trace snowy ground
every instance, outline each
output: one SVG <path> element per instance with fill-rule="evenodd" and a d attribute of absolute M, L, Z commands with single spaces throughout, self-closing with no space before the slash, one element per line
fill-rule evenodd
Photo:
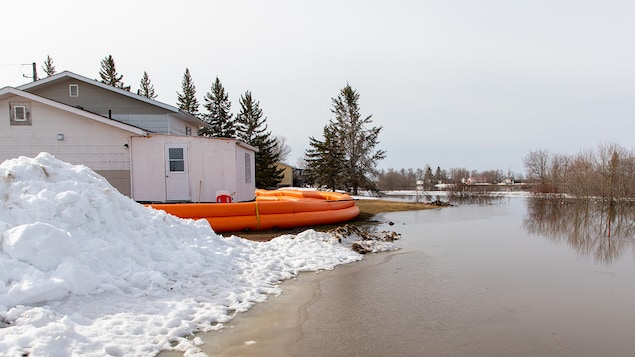
<path fill-rule="evenodd" d="M 319 271 L 362 259 L 360 255 L 350 249 L 351 239 L 339 241 L 335 236 L 310 230 L 296 235 L 286 235 L 261 244 L 236 237 L 224 238 L 214 233 L 206 221 L 183 220 L 138 204 L 118 192 L 100 176 L 84 166 L 72 166 L 44 153 L 34 158 L 19 157 L 0 164 L 0 356 L 63 356 L 152 356 L 165 349 L 178 349 L 190 356 L 199 354 L 199 340 L 184 338 L 193 332 L 220 329 L 238 312 L 248 310 L 253 304 L 266 300 L 269 294 L 280 294 L 279 282 L 296 276 L 300 271 Z M 372 251 L 396 249 L 392 243 L 377 242 Z"/>

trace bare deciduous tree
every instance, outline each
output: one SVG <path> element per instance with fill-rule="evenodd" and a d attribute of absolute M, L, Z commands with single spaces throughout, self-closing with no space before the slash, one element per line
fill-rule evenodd
<path fill-rule="evenodd" d="M 566 192 L 566 179 L 571 160 L 571 157 L 565 154 L 556 154 L 552 156 L 550 166 L 549 179 L 551 183 L 557 192 Z"/>
<path fill-rule="evenodd" d="M 540 150 L 532 151 L 526 156 L 524 160 L 524 164 L 528 174 L 528 178 L 539 181 L 542 190 L 550 191 L 548 187 L 549 185 L 549 165 L 550 155 L 548 151 L 541 149 Z"/>
<path fill-rule="evenodd" d="M 287 143 L 287 138 L 281 135 L 275 135 L 274 137 L 275 145 L 274 150 L 277 155 L 278 155 L 280 163 L 281 162 L 285 162 L 288 158 L 291 152 L 291 148 Z"/>
<path fill-rule="evenodd" d="M 540 185 L 537 190 L 541 192 L 552 192 L 567 193 L 579 197 L 589 198 L 598 197 L 612 202 L 624 198 L 631 198 L 635 196 L 635 177 L 635 157 L 634 153 L 616 144 L 600 145 L 595 151 L 588 150 L 582 151 L 574 156 L 559 154 L 552 155 L 543 150 L 531 152 L 525 159 L 525 166 L 529 177 L 538 181 Z"/>

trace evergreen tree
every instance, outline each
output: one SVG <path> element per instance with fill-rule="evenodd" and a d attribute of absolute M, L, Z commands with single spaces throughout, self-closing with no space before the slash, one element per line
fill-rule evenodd
<path fill-rule="evenodd" d="M 138 94 L 147 98 L 151 99 L 155 99 L 157 96 L 155 92 L 154 86 L 152 84 L 146 71 L 144 71 L 143 76 L 140 82 L 140 89 L 138 90 Z"/>
<path fill-rule="evenodd" d="M 337 98 L 332 98 L 333 106 L 331 110 L 335 117 L 331 123 L 335 135 L 344 153 L 347 164 L 344 171 L 347 187 L 352 188 L 353 194 L 357 194 L 359 187 L 363 185 L 369 188 L 375 188 L 372 180 L 377 173 L 376 166 L 378 161 L 385 158 L 385 151 L 375 149 L 379 142 L 378 137 L 382 127 L 368 127 L 372 122 L 372 114 L 362 119 L 358 103 L 360 95 L 347 84 L 340 92 Z"/>
<path fill-rule="evenodd" d="M 199 116 L 199 110 L 198 112 L 199 104 L 196 98 L 196 89 L 191 76 L 190 72 L 188 68 L 186 68 L 182 81 L 182 93 L 177 92 L 178 108 L 194 116 Z"/>
<path fill-rule="evenodd" d="M 48 77 L 49 76 L 54 75 L 56 72 L 55 66 L 54 66 L 52 58 L 48 55 L 42 68 Z"/>
<path fill-rule="evenodd" d="M 271 188 L 280 183 L 283 177 L 283 169 L 278 169 L 277 164 L 280 160 L 280 153 L 277 149 L 277 143 L 276 138 L 272 136 L 270 132 L 267 132 L 266 117 L 264 117 L 258 101 L 253 100 L 251 92 L 247 91 L 241 97 L 239 101 L 241 108 L 235 120 L 237 137 L 246 143 L 259 149 L 255 156 L 255 184 L 257 188 Z"/>
<path fill-rule="evenodd" d="M 427 163 L 424 170 L 424 176 L 423 176 L 425 188 L 429 189 L 434 186 L 438 182 L 434 182 L 434 176 L 431 168 Z"/>
<path fill-rule="evenodd" d="M 211 137 L 235 138 L 236 132 L 234 125 L 233 114 L 230 113 L 231 107 L 231 103 L 225 90 L 218 77 L 216 79 L 211 89 L 204 98 L 205 103 L 204 106 L 208 111 L 204 116 L 204 121 L 211 125 L 211 128 L 202 128 L 200 131 L 200 135 Z"/>
<path fill-rule="evenodd" d="M 115 62 L 112 55 L 107 55 L 101 62 L 100 74 L 101 82 L 110 85 L 114 87 L 123 89 L 130 92 L 130 86 L 125 86 L 122 80 L 124 75 L 119 75 L 116 70 Z"/>
<path fill-rule="evenodd" d="M 309 137 L 309 144 L 311 148 L 305 151 L 305 157 L 306 169 L 308 172 L 308 179 L 310 183 L 319 186 L 325 186 L 334 191 L 339 188 L 343 187 L 345 167 L 346 165 L 345 154 L 340 145 L 333 125 L 329 124 L 324 127 L 323 132 L 323 140 L 321 141 L 313 137 Z"/>
<path fill-rule="evenodd" d="M 443 179 L 443 173 L 440 167 L 441 166 L 437 166 L 437 168 L 434 175 L 435 184 L 438 183 L 440 183 Z"/>

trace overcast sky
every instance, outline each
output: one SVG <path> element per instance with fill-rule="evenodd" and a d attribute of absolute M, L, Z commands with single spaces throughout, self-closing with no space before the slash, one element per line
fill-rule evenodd
<path fill-rule="evenodd" d="M 217 75 L 230 95 L 233 113 L 239 110 L 238 98 L 248 89 L 260 103 L 272 134 L 285 136 L 292 150 L 288 163 L 295 165 L 308 147 L 308 136 L 321 137 L 323 128 L 332 117 L 331 101 L 348 82 L 360 95 L 361 114 L 372 115 L 374 125 L 383 126 L 379 147 L 388 153 L 380 168 L 423 168 L 427 163 L 434 168 L 498 169 L 524 173 L 523 158 L 532 150 L 545 149 L 553 153 L 574 153 L 613 142 L 632 149 L 635 133 L 635 0 L 570 0 L 304 1 L 120 1 L 96 2 L 80 0 L 36 1 L 22 0 L 3 4 L 4 45 L 0 51 L 0 87 L 27 84 L 31 62 L 37 62 L 39 74 L 47 54 L 51 56 L 58 72 L 68 70 L 90 78 L 99 78 L 100 60 L 111 53 L 125 84 L 137 90 L 143 71 L 147 71 L 161 101 L 174 106 L 185 68 L 190 69 L 201 105 Z"/>

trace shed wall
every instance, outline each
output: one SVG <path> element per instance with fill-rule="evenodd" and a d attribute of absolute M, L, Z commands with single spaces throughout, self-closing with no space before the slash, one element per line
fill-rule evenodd
<path fill-rule="evenodd" d="M 145 202 L 166 202 L 165 144 L 187 143 L 189 156 L 189 162 L 186 166 L 189 177 L 189 183 L 191 202 L 215 202 L 218 191 L 224 190 L 233 193 L 233 201 L 247 201 L 254 198 L 255 186 L 253 182 L 245 184 L 238 175 L 241 171 L 236 168 L 241 165 L 241 169 L 244 173 L 244 163 L 238 164 L 236 159 L 238 150 L 246 150 L 237 146 L 235 140 L 213 139 L 200 137 L 155 135 L 147 137 L 131 137 L 132 169 L 132 196 L 135 200 Z"/>

